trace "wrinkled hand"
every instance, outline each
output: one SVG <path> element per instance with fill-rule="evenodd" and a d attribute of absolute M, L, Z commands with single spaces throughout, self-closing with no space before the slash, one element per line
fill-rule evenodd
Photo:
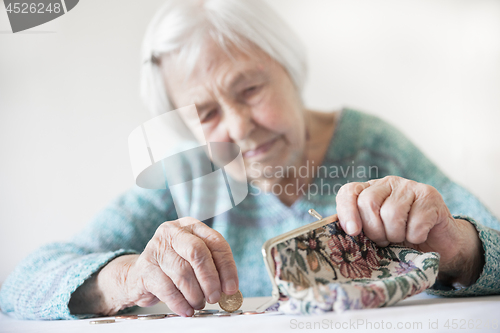
<path fill-rule="evenodd" d="M 160 300 L 167 304 L 170 309 L 182 316 L 190 316 L 194 313 L 194 309 L 201 309 L 205 306 L 205 302 L 214 303 L 219 302 L 221 290 L 227 294 L 234 294 L 238 289 L 238 279 L 236 267 L 229 244 L 219 233 L 198 220 L 191 218 L 182 218 L 175 221 L 166 222 L 161 225 L 140 256 L 123 256 L 131 258 L 127 272 L 125 286 L 129 305 L 152 306 Z"/>
<path fill-rule="evenodd" d="M 482 246 L 475 228 L 467 221 L 454 219 L 439 193 L 434 187 L 395 176 L 389 176 L 381 179 L 373 180 L 363 183 L 349 183 L 341 187 L 336 197 L 338 218 L 343 229 L 351 236 L 359 234 L 361 230 L 372 240 L 380 246 L 386 246 L 390 243 L 398 243 L 425 252 L 438 252 L 441 256 L 439 278 L 451 283 L 456 282 L 466 285 L 472 284 L 478 277 L 482 269 L 483 264 Z"/>

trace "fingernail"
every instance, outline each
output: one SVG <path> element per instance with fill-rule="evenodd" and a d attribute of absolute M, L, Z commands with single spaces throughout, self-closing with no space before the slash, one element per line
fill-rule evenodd
<path fill-rule="evenodd" d="M 357 232 L 357 225 L 356 223 L 352 221 L 348 221 L 346 224 L 346 232 L 350 235 L 351 235 Z"/>
<path fill-rule="evenodd" d="M 219 301 L 220 297 L 220 292 L 218 291 L 213 292 L 208 298 L 208 302 L 211 304 L 214 304 Z"/>
<path fill-rule="evenodd" d="M 195 311 L 196 310 L 200 310 L 202 309 L 206 306 L 206 302 L 204 297 L 203 299 L 200 303 L 193 307 Z"/>
<path fill-rule="evenodd" d="M 385 241 L 378 244 L 380 247 L 385 247 L 389 245 L 391 243 L 387 241 Z"/>
<path fill-rule="evenodd" d="M 194 312 L 195 311 L 191 308 L 189 308 L 185 313 L 187 317 L 189 317 L 193 316 Z"/>
<path fill-rule="evenodd" d="M 232 279 L 228 281 L 227 281 L 225 285 L 226 288 L 225 288 L 227 292 L 232 293 L 232 292 L 236 292 L 237 290 L 236 282 Z"/>

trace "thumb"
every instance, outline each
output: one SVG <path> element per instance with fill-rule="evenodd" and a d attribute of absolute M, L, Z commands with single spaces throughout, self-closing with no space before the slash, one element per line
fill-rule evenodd
<path fill-rule="evenodd" d="M 368 183 L 357 182 L 355 183 L 349 183 L 345 185 L 340 189 L 336 199 L 337 203 L 337 209 L 338 217 L 342 228 L 348 235 L 355 236 L 361 232 L 362 226 L 362 220 L 359 212 L 357 203 L 358 197 L 362 191 L 371 185 Z"/>

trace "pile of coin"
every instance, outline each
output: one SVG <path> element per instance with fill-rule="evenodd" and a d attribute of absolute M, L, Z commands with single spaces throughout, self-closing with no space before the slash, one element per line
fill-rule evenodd
<path fill-rule="evenodd" d="M 261 314 L 265 312 L 249 311 L 245 311 L 239 310 L 243 303 L 243 297 L 240 291 L 232 295 L 228 295 L 222 292 L 219 304 L 223 311 L 212 309 L 199 310 L 194 313 L 193 317 L 197 318 L 200 317 L 226 317 L 238 315 L 248 315 Z M 132 315 L 119 315 L 112 319 L 94 320 L 90 321 L 90 324 L 101 324 L 114 323 L 116 319 L 122 319 L 131 320 L 135 319 L 142 320 L 153 320 L 174 317 L 179 317 L 179 315 L 172 313 L 168 314 Z"/>
<path fill-rule="evenodd" d="M 135 320 L 135 319 L 140 320 L 150 320 L 163 319 L 168 317 L 179 316 L 175 314 L 159 314 L 139 315 L 135 315 L 131 314 L 129 315 L 121 315 L 115 316 L 115 319 L 109 319 L 93 320 L 88 323 L 93 324 L 102 324 L 115 323 L 116 319 Z"/>
<path fill-rule="evenodd" d="M 104 320 L 93 320 L 88 323 L 92 324 L 102 324 L 115 323 L 115 320 L 113 319 L 108 319 Z"/>
<path fill-rule="evenodd" d="M 263 314 L 265 312 L 235 310 L 231 312 L 226 311 L 210 310 L 200 310 L 196 312 L 195 313 L 193 317 L 225 317 L 241 315 Z"/>

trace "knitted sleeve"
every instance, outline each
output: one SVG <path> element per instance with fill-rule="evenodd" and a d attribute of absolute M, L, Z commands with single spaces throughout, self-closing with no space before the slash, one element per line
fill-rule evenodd
<path fill-rule="evenodd" d="M 471 217 L 463 215 L 455 215 L 454 218 L 466 220 L 475 226 L 483 245 L 485 260 L 485 264 L 482 273 L 476 282 L 471 286 L 462 288 L 458 286 L 451 287 L 437 283 L 427 291 L 431 294 L 452 297 L 487 295 L 495 295 L 500 294 L 500 245 L 500 231 L 487 227 L 479 223 Z"/>
<path fill-rule="evenodd" d="M 450 211 L 454 216 L 468 221 L 474 225 L 484 248 L 485 258 L 485 263 L 482 273 L 474 285 L 461 289 L 446 287 L 437 282 L 428 292 L 432 294 L 447 296 L 472 296 L 500 294 L 500 222 L 476 197 L 463 187 L 452 181 L 433 163 L 407 138 L 395 128 L 379 118 L 367 115 L 360 117 L 359 125 L 363 128 L 370 129 L 364 132 L 367 138 L 364 142 L 369 142 L 370 149 L 376 149 L 385 161 L 390 160 L 394 161 L 391 172 L 396 175 L 435 187 L 441 194 Z"/>
<path fill-rule="evenodd" d="M 119 197 L 96 216 L 86 228 L 68 243 L 55 243 L 41 247 L 21 262 L 5 281 L 0 291 L 0 306 L 3 312 L 20 319 L 73 319 L 92 316 L 71 315 L 68 304 L 72 293 L 90 277 L 110 261 L 121 255 L 141 252 L 160 224 L 177 218 L 169 190 L 146 190 L 135 187 Z"/>

